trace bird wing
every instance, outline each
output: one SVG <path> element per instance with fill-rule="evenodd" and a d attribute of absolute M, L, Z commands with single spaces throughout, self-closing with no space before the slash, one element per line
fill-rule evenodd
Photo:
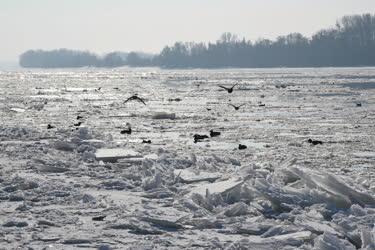
<path fill-rule="evenodd" d="M 141 98 L 138 97 L 137 100 L 141 102 L 145 105 L 146 105 L 145 101 Z"/>
<path fill-rule="evenodd" d="M 217 86 L 226 90 L 228 90 L 228 88 L 224 86 L 221 85 Z"/>
<path fill-rule="evenodd" d="M 133 97 L 130 97 L 123 102 L 125 103 L 133 99 Z"/>
<path fill-rule="evenodd" d="M 239 84 L 240 83 L 237 83 L 233 85 L 232 88 L 233 88 Z"/>
<path fill-rule="evenodd" d="M 241 107 L 247 104 L 245 103 L 240 105 L 237 107 Z"/>
<path fill-rule="evenodd" d="M 227 104 L 229 105 L 235 108 L 236 108 L 236 106 L 232 104 Z"/>

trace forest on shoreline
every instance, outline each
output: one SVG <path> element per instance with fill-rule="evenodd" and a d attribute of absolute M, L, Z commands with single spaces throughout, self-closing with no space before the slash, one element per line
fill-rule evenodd
<path fill-rule="evenodd" d="M 254 42 L 230 33 L 224 33 L 215 43 L 177 42 L 171 46 L 165 46 L 159 54 L 154 55 L 138 52 L 112 52 L 102 56 L 86 51 L 82 51 L 63 49 L 49 51 L 41 50 L 29 50 L 20 55 L 19 62 L 21 67 L 42 68 L 91 67 L 108 67 L 108 68 L 125 66 L 138 67 L 191 68 L 222 68 L 226 67 L 249 68 L 280 67 L 340 67 L 375 66 L 375 15 L 371 14 L 345 16 L 338 20 L 334 27 L 320 30 L 309 38 L 299 33 L 293 33 L 283 36 L 279 36 L 276 40 L 260 39 Z"/>

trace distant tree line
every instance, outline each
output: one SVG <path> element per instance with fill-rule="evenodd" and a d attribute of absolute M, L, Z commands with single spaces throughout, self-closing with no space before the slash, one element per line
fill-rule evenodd
<path fill-rule="evenodd" d="M 151 57 L 146 54 L 133 52 L 129 53 L 119 52 L 112 52 L 103 56 L 99 56 L 90 52 L 64 49 L 60 49 L 49 51 L 39 50 L 29 50 L 21 54 L 19 62 L 22 67 L 41 68 L 58 68 L 91 67 L 110 67 L 108 68 L 118 67 L 131 64 L 133 66 L 150 66 L 150 59 L 146 59 Z"/>
<path fill-rule="evenodd" d="M 124 57 L 115 52 L 101 58 L 88 52 L 80 52 L 65 50 L 47 51 L 28 51 L 21 55 L 20 60 L 21 66 L 44 67 L 74 67 L 89 66 L 112 67 L 127 65 L 132 66 L 155 66 L 171 68 L 188 68 L 247 67 L 297 67 L 358 66 L 375 66 L 375 15 L 370 14 L 346 16 L 337 21 L 335 27 L 318 31 L 310 39 L 299 33 L 292 33 L 288 35 L 279 37 L 275 40 L 261 39 L 254 42 L 244 39 L 239 39 L 235 34 L 225 33 L 214 43 L 177 42 L 172 46 L 166 46 L 159 54 L 152 57 L 133 52 L 129 53 Z"/>
<path fill-rule="evenodd" d="M 48 51 L 38 50 L 31 50 L 24 52 L 26 53 L 21 54 L 19 62 L 22 67 L 29 67 L 50 68 L 69 67 L 73 67 L 94 66 L 98 64 L 98 60 L 97 56 L 89 52 L 83 52 L 64 49 L 57 50 Z"/>
<path fill-rule="evenodd" d="M 304 67 L 337 66 L 371 66 L 375 65 L 375 15 L 367 14 L 362 15 L 346 16 L 339 20 L 334 28 L 320 30 L 310 38 L 305 37 L 301 34 L 295 33 L 279 37 L 273 41 L 266 39 L 260 39 L 255 42 L 239 39 L 237 36 L 230 33 L 224 33 L 216 43 L 184 43 L 178 42 L 170 47 L 165 47 L 159 55 L 154 58 L 155 64 L 164 67 L 200 67 L 204 68 L 217 67 Z"/>

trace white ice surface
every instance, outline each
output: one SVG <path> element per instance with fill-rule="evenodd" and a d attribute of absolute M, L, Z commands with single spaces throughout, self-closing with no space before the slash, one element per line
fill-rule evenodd
<path fill-rule="evenodd" d="M 375 141 L 375 89 L 352 88 L 375 81 L 374 68 L 280 69 L 165 70 L 155 69 L 127 69 L 102 70 L 87 68 L 72 70 L 36 70 L 0 73 L 0 248 L 9 249 L 243 249 L 375 249 L 375 159 L 374 155 Z M 193 136 L 198 133 L 208 135 L 211 129 L 221 132 L 220 136 L 194 143 Z M 147 106 L 137 102 L 122 104 L 125 98 L 137 93 L 147 100 Z M 229 85 L 235 82 L 240 83 L 231 94 L 219 90 L 218 85 Z M 119 133 L 128 123 L 133 129 L 131 136 Z M 239 110 L 234 111 L 230 104 L 248 103 Z M 309 138 L 323 141 L 322 145 L 312 145 L 307 142 Z M 82 116 L 82 123 L 77 130 L 77 115 Z M 238 144 L 246 144 L 247 150 L 238 150 Z M 52 124 L 55 128 L 47 130 L 47 124 Z M 357 107 L 355 102 L 361 102 L 363 107 Z M 264 107 L 257 106 L 259 102 L 265 103 Z M 141 143 L 151 139 L 151 144 Z M 181 101 L 169 101 L 178 97 Z"/>

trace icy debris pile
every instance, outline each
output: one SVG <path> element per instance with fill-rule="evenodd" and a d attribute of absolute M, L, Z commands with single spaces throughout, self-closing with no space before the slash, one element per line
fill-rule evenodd
<path fill-rule="evenodd" d="M 151 199 L 128 218 L 107 226 L 107 230 L 123 230 L 138 235 L 164 235 L 173 232 L 188 231 L 190 235 L 205 233 L 223 235 L 236 235 L 238 240 L 225 242 L 218 241 L 214 245 L 231 249 L 264 249 L 288 247 L 292 246 L 307 249 L 329 249 L 333 246 L 339 246 L 343 249 L 375 249 L 375 198 L 373 193 L 366 193 L 361 186 L 357 186 L 349 180 L 341 178 L 325 172 L 318 172 L 295 166 L 292 162 L 275 169 L 269 165 L 260 166 L 250 165 L 239 167 L 234 170 L 228 170 L 229 175 L 222 169 L 214 171 L 210 163 L 217 158 L 203 157 L 198 159 L 195 155 L 183 157 L 171 153 L 161 152 L 158 159 L 143 159 L 141 164 L 129 167 L 119 172 L 115 179 L 106 180 L 100 184 L 101 188 L 135 192 L 144 198 Z M 156 206 L 148 205 L 151 200 L 164 205 L 162 208 Z M 208 242 L 201 242 L 203 246 Z"/>
<path fill-rule="evenodd" d="M 370 249 L 375 249 L 375 196 L 364 186 L 358 185 L 349 179 L 339 177 L 329 173 L 313 171 L 299 166 L 292 160 L 276 168 L 269 164 L 259 165 L 244 165 L 239 161 L 228 156 L 209 155 L 201 156 L 180 154 L 162 149 L 157 150 L 157 154 L 150 154 L 150 148 L 136 151 L 126 148 L 116 148 L 114 143 L 104 142 L 86 128 L 82 127 L 72 132 L 59 131 L 53 140 L 26 145 L 22 144 L 21 149 L 31 156 L 23 166 L 27 170 L 22 177 L 0 171 L 0 200 L 5 204 L 16 204 L 13 217 L 1 223 L 3 231 L 26 229 L 30 230 L 36 224 L 38 228 L 75 226 L 83 224 L 84 216 L 90 216 L 86 209 L 92 209 L 92 214 L 107 215 L 111 218 L 98 225 L 107 231 L 121 231 L 139 237 L 155 236 L 162 238 L 184 234 L 194 239 L 184 245 L 186 247 L 205 247 L 235 249 L 293 249 L 289 247 L 305 249 Z M 108 194 L 131 196 L 140 204 L 129 202 L 122 206 L 101 196 L 82 192 L 83 187 Z M 57 238 L 63 244 L 78 244 L 84 242 L 91 244 L 89 239 Z M 15 139 L 32 133 L 25 129 L 11 129 L 5 134 L 13 134 Z M 35 178 L 36 174 L 54 176 L 50 179 Z M 68 206 L 73 210 L 65 212 L 52 206 L 61 207 Z M 218 240 L 206 240 L 215 234 Z M 26 213 L 30 215 L 26 220 L 22 215 Z M 111 149 L 103 148 L 104 144 Z M 114 152 L 116 160 L 112 160 Z"/>
<path fill-rule="evenodd" d="M 23 213 L 37 207 L 48 205 L 61 205 L 76 204 L 78 200 L 83 200 L 83 195 L 74 187 L 65 183 L 59 182 L 49 182 L 39 179 L 21 177 L 16 175 L 14 177 L 2 179 L 0 183 L 0 200 L 4 202 L 19 204 L 15 207 L 15 211 Z M 7 207 L 6 203 L 2 204 Z"/>
<path fill-rule="evenodd" d="M 78 153 L 81 157 L 84 162 L 92 162 L 95 158 L 95 153 L 97 149 L 104 146 L 104 141 L 99 139 L 92 139 L 98 137 L 95 135 L 85 127 L 81 127 L 75 131 L 71 134 L 69 140 L 64 136 L 60 139 L 54 141 L 53 145 L 56 150 L 62 151 Z"/>
<path fill-rule="evenodd" d="M 26 127 L 6 127 L 0 126 L 0 141 L 13 140 L 17 139 L 18 140 L 25 140 L 36 137 L 38 133 L 34 130 Z"/>
<path fill-rule="evenodd" d="M 252 166 L 245 166 L 238 172 L 246 175 L 241 177 L 224 180 L 219 180 L 210 184 L 202 176 L 201 183 L 197 182 L 181 188 L 180 193 L 184 197 L 175 201 L 174 208 L 192 214 L 182 219 L 178 223 L 197 229 L 215 229 L 227 234 L 237 234 L 254 236 L 246 241 L 240 241 L 233 245 L 245 248 L 250 244 L 254 244 L 259 248 L 250 249 L 262 249 L 262 247 L 279 246 L 315 246 L 315 249 L 329 249 L 330 244 L 340 246 L 344 249 L 353 249 L 361 247 L 365 249 L 373 249 L 375 245 L 374 227 L 375 223 L 375 200 L 374 195 L 363 192 L 356 186 L 347 181 L 327 173 L 312 171 L 298 167 L 292 167 L 269 170 Z"/>

